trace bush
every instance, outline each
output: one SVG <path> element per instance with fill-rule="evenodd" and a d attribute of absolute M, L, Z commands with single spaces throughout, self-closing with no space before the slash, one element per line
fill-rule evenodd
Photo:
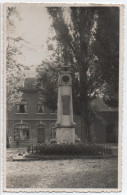
<path fill-rule="evenodd" d="M 81 155 L 88 156 L 93 155 L 91 156 L 107 155 L 112 154 L 112 152 L 110 148 L 101 146 L 100 145 L 92 144 L 83 144 L 79 143 L 81 144 L 75 144 L 77 145 L 71 144 L 40 144 L 33 146 L 34 145 L 27 146 L 27 149 L 29 153 L 35 153 L 41 155 L 73 155 L 77 155 L 75 156 Z"/>

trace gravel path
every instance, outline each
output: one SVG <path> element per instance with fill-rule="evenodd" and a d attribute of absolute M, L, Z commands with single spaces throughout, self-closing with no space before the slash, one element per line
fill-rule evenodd
<path fill-rule="evenodd" d="M 54 160 L 38 161 L 12 162 L 7 161 L 7 188 L 117 188 L 117 159 L 95 159 L 97 160 L 91 159 L 76 159 L 74 160 Z"/>

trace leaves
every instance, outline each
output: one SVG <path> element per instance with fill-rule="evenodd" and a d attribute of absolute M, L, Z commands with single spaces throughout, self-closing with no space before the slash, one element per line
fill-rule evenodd
<path fill-rule="evenodd" d="M 14 32 L 15 27 L 13 19 L 14 19 L 14 16 L 17 16 L 19 19 L 19 15 L 16 9 L 16 7 L 7 7 L 7 16 L 6 14 L 7 20 L 7 34 L 8 32 L 7 40 L 6 59 L 6 76 L 7 94 L 7 109 L 9 109 L 10 110 L 14 105 L 22 100 L 22 96 L 23 94 L 21 89 L 22 89 L 24 81 L 25 76 L 24 71 L 26 68 L 21 64 L 17 63 L 16 56 L 21 55 L 21 50 L 20 52 L 18 43 L 19 44 L 23 41 L 22 37 L 16 37 L 10 36 L 10 35 L 13 29 Z"/>
<path fill-rule="evenodd" d="M 48 62 L 41 62 L 43 63 L 39 66 L 38 67 L 36 71 L 37 71 L 37 86 L 40 90 L 40 96 L 45 96 L 45 102 L 48 107 L 53 111 L 55 111 L 57 108 L 57 85 L 58 71 L 59 65 L 57 64 L 53 66 L 53 64 Z"/>
<path fill-rule="evenodd" d="M 59 53 L 59 55 L 52 57 L 52 61 L 46 62 L 47 67 L 48 71 L 42 68 L 41 76 L 42 74 L 41 80 L 45 83 L 46 79 L 48 81 L 45 86 L 47 86 L 43 89 L 43 93 L 47 94 L 46 99 L 48 100 L 46 104 L 51 106 L 55 103 L 54 98 L 58 96 L 55 95 L 52 99 L 51 91 L 53 95 L 56 93 L 56 73 L 58 72 L 58 68 L 56 64 L 60 66 L 65 65 L 70 65 L 72 70 L 72 78 L 73 82 L 72 86 L 73 96 L 73 103 L 74 113 L 81 115 L 83 123 L 83 131 L 85 131 L 84 137 L 90 138 L 90 126 L 94 120 L 94 113 L 91 107 L 91 101 L 98 97 L 100 95 L 108 98 L 103 99 L 109 106 L 109 101 L 111 106 L 117 106 L 114 99 L 118 99 L 118 70 L 119 49 L 118 45 L 119 39 L 119 31 L 118 27 L 119 22 L 118 17 L 119 17 L 119 13 L 117 8 L 107 7 L 72 7 L 68 8 L 54 7 L 48 7 L 47 9 L 52 19 L 52 26 L 56 33 L 55 39 L 56 37 L 57 46 L 55 49 L 49 45 L 49 50 L 54 50 L 54 53 Z M 49 72 L 51 73 L 52 77 L 49 76 Z M 55 71 L 52 71 L 52 68 L 55 68 Z M 44 66 L 45 62 L 43 62 L 42 67 Z M 47 96 L 50 95 L 50 98 Z M 53 82 L 55 83 L 53 86 Z"/>
<path fill-rule="evenodd" d="M 105 85 L 104 93 L 107 98 L 108 95 L 108 101 L 105 102 L 110 106 L 115 107 L 113 106 L 118 107 L 118 87 L 119 81 L 118 83 L 119 77 L 119 8 L 117 7 L 111 7 L 110 9 L 108 8 L 97 9 L 98 16 L 98 21 L 96 37 L 96 44 L 93 51 L 97 57 L 98 59 L 98 63 L 100 68 L 100 72 L 102 76 L 103 82 Z M 110 101 L 111 98 L 111 103 Z"/>

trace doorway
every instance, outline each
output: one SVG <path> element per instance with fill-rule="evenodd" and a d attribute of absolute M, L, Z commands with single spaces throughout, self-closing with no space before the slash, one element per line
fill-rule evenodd
<path fill-rule="evenodd" d="M 106 129 L 107 139 L 107 143 L 115 143 L 115 139 L 114 130 L 114 125 L 112 124 L 108 124 Z"/>
<path fill-rule="evenodd" d="M 38 133 L 37 138 L 37 142 L 40 143 L 44 143 L 45 141 L 45 127 L 42 123 L 41 125 L 38 125 L 37 128 L 37 135 Z"/>

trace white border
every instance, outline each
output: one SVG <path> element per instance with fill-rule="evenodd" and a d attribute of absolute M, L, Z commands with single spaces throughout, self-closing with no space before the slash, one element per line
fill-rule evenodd
<path fill-rule="evenodd" d="M 127 114 L 127 56 L 127 34 L 127 1 L 125 0 L 102 0 L 104 1 L 98 0 L 99 1 L 95 0 L 91 1 L 89 0 L 81 1 L 77 2 L 78 4 L 81 3 L 94 3 L 98 4 L 101 3 L 110 4 L 108 3 L 117 4 L 124 4 L 125 8 L 124 23 L 124 58 L 123 77 L 123 129 L 122 134 L 123 132 L 122 139 L 123 137 L 122 146 L 123 150 L 122 155 L 122 192 L 117 192 L 117 194 L 127 194 L 127 122 L 126 124 L 127 118 L 126 120 Z M 76 3 L 76 1 L 70 1 L 72 0 L 64 1 L 57 1 L 49 0 L 41 1 L 35 0 L 37 1 L 30 0 L 32 1 L 12 0 L 14 1 L 9 0 L 7 1 L 1 0 L 2 3 L 7 2 L 17 2 L 40 3 L 38 2 L 44 3 L 42 2 L 49 3 Z M 3 92 L 3 76 L 2 71 L 3 73 L 2 61 L 3 63 L 2 57 L 1 59 L 1 70 L 0 74 L 1 80 L 1 92 Z M 1 122 L 0 124 L 2 129 L 3 124 L 3 120 L 2 113 L 4 112 L 1 112 L 0 118 Z M 2 106 L 3 93 L 1 93 L 1 97 L 0 101 Z M 1 143 L 2 145 L 2 138 L 3 134 L 1 131 Z M 1 37 L 1 42 L 3 45 L 3 40 Z M 109 194 L 114 194 L 113 192 Z M 3 34 L 3 31 L 0 33 Z M 1 191 L 2 193 L 2 189 L 1 187 Z M 4 194 L 6 194 L 5 191 Z M 2 50 L 2 45 L 1 48 Z M 2 108 L 3 110 L 3 105 Z M 11 193 L 6 193 L 9 194 Z M 76 194 L 78 194 L 77 192 Z M 105 194 L 107 194 L 106 192 Z M 2 160 L 2 157 L 1 158 Z"/>

